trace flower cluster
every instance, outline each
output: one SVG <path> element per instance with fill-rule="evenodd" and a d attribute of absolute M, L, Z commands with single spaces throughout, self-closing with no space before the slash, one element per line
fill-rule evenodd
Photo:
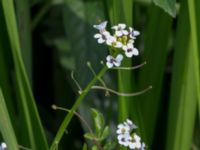
<path fill-rule="evenodd" d="M 0 145 L 0 150 L 6 150 L 7 148 L 7 147 L 6 143 L 2 142 Z"/>
<path fill-rule="evenodd" d="M 106 20 L 98 25 L 94 25 L 93 27 L 99 30 L 99 33 L 96 33 L 94 36 L 95 40 L 96 39 L 99 44 L 103 44 L 103 43 L 109 46 L 110 46 L 116 50 L 115 57 L 111 55 L 107 56 L 106 61 L 107 59 L 107 63 L 106 64 L 108 68 L 112 68 L 114 66 L 118 67 L 119 66 L 120 66 L 123 59 L 123 55 L 130 58 L 134 55 L 136 56 L 140 54 L 139 53 L 138 49 L 134 47 L 134 42 L 136 38 L 140 33 L 139 31 L 135 30 L 131 27 L 127 28 L 126 24 L 120 24 L 116 25 L 111 28 L 112 29 L 114 30 L 114 34 L 113 35 L 108 31 L 106 30 L 107 22 Z"/>
<path fill-rule="evenodd" d="M 118 138 L 118 142 L 121 146 L 122 145 L 126 147 L 129 147 L 130 149 L 141 150 L 145 150 L 145 143 L 143 142 L 141 142 L 141 138 L 135 133 L 133 133 L 131 132 L 135 129 L 137 129 L 137 127 L 131 120 L 127 119 L 126 121 L 118 125 L 118 128 L 116 132 L 118 135 L 117 140 Z"/>

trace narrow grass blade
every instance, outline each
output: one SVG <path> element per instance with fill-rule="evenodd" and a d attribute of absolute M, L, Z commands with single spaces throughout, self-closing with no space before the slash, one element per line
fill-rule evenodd
<path fill-rule="evenodd" d="M 31 147 L 33 149 L 40 149 L 45 150 L 48 148 L 46 139 L 42 127 L 37 109 L 34 100 L 31 89 L 25 69 L 21 55 L 20 50 L 20 45 L 19 38 L 16 21 L 14 8 L 13 1 L 11 0 L 3 0 L 1 1 L 3 8 L 6 22 L 7 26 L 8 33 L 10 40 L 12 50 L 12 54 L 14 59 L 15 70 L 16 74 L 17 87 L 19 99 L 19 103 L 21 108 L 20 111 L 22 112 L 21 114 L 23 119 L 21 123 L 22 123 L 23 130 L 24 136 L 25 136 L 22 144 L 27 147 Z"/>
<path fill-rule="evenodd" d="M 3 136 L 4 142 L 6 143 L 9 150 L 19 150 L 18 147 L 17 141 L 12 125 L 7 109 L 4 98 L 1 88 L 0 89 L 0 115 L 1 113 L 0 118 L 0 130 Z"/>
<path fill-rule="evenodd" d="M 15 2 L 16 6 L 16 13 L 18 22 L 18 28 L 20 39 L 21 52 L 24 63 L 27 72 L 28 78 L 29 76 L 29 81 L 32 82 L 32 52 L 31 33 L 30 16 L 30 9 L 29 0 L 19 0 Z"/>
<path fill-rule="evenodd" d="M 109 10 L 106 11 L 110 13 L 108 14 L 109 18 L 110 22 L 111 20 L 111 25 L 114 25 L 120 23 L 124 23 L 128 25 L 126 26 L 132 26 L 132 22 L 133 16 L 132 14 L 133 10 L 132 11 L 133 5 L 133 1 L 131 0 L 124 1 L 116 0 L 108 0 L 105 7 Z M 132 71 L 125 71 L 119 70 L 118 73 L 118 90 L 121 92 L 128 92 L 133 91 L 132 83 L 133 83 L 131 72 Z M 123 121 L 125 119 L 129 117 L 129 107 L 128 109 L 130 97 L 121 97 L 120 95 L 118 103 L 119 111 L 119 121 Z M 132 65 L 131 60 L 131 59 L 124 58 L 126 59 L 122 60 L 124 61 L 123 65 L 127 67 Z"/>
<path fill-rule="evenodd" d="M 140 69 L 139 76 L 139 81 L 138 88 L 141 89 L 150 85 L 152 85 L 152 90 L 139 97 L 138 98 L 135 105 L 137 105 L 136 109 L 140 112 L 140 120 L 139 125 L 141 128 L 141 132 L 145 140 L 150 147 L 152 144 L 155 133 L 155 131 L 161 104 L 161 96 L 165 69 L 167 54 L 168 56 L 169 44 L 169 40 L 172 22 L 172 19 L 164 11 L 159 8 L 151 4 L 151 8 L 149 10 L 149 21 L 146 28 L 147 28 L 146 32 L 144 54 L 142 54 L 143 60 L 147 62 L 147 65 Z"/>
<path fill-rule="evenodd" d="M 195 56 L 194 54 L 194 59 L 196 67 L 196 76 L 200 77 L 199 69 L 200 69 L 199 65 L 200 51 L 200 46 L 199 42 L 200 38 L 200 21 L 199 17 L 200 11 L 200 3 L 199 1 L 191 0 L 190 1 L 188 0 L 188 5 L 190 20 L 191 33 L 192 43 L 194 50 Z M 200 91 L 199 93 L 200 87 L 200 81 L 198 77 L 197 83 L 198 97 L 198 106 L 199 118 L 200 116 Z"/>
<path fill-rule="evenodd" d="M 196 107 L 198 95 L 198 86 L 199 82 L 198 67 L 198 59 L 195 58 L 199 56 L 196 54 L 196 50 L 193 44 L 190 39 L 190 31 L 188 11 L 187 5 L 187 1 L 183 0 L 181 4 L 181 8 L 176 36 L 176 44 L 174 58 L 173 69 L 170 99 L 169 107 L 168 122 L 167 133 L 166 150 L 170 149 L 171 150 L 175 150 L 179 149 L 183 150 L 187 150 L 191 148 L 191 142 L 192 138 L 195 119 L 196 111 Z"/>

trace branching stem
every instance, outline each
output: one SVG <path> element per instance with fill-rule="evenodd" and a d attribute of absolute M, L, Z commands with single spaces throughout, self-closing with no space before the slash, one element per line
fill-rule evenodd
<path fill-rule="evenodd" d="M 91 90 L 92 89 L 102 90 L 106 90 L 110 92 L 119 96 L 129 97 L 133 96 L 137 96 L 143 94 L 153 88 L 151 87 L 153 86 L 150 86 L 143 90 L 138 92 L 132 93 L 125 93 L 119 92 L 109 88 L 107 88 L 100 86 L 92 86 Z"/>

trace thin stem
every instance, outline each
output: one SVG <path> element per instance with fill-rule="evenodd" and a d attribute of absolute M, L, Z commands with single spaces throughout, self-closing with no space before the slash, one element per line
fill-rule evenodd
<path fill-rule="evenodd" d="M 72 70 L 71 75 L 72 80 L 75 82 L 75 83 L 79 90 L 78 93 L 81 94 L 82 93 L 82 89 L 78 82 L 77 81 L 74 76 L 74 72 Z"/>
<path fill-rule="evenodd" d="M 90 133 L 94 135 L 93 131 L 92 130 L 87 122 L 80 114 L 75 111 L 76 112 L 73 112 L 85 125 L 88 129 Z M 54 105 L 52 105 L 52 108 L 56 110 L 56 109 L 68 112 L 68 113 L 72 111 L 71 110 L 64 108 Z M 96 146 L 101 150 L 105 150 L 101 147 L 100 143 L 97 143 L 99 142 L 95 140 L 95 139 L 94 137 L 93 141 Z"/>
<path fill-rule="evenodd" d="M 54 150 L 56 145 L 55 144 L 60 142 L 61 139 L 63 135 L 65 130 L 68 126 L 71 120 L 74 115 L 74 113 L 72 112 L 76 111 L 80 104 L 83 100 L 94 84 L 97 82 L 98 78 L 102 77 L 105 73 L 107 71 L 107 67 L 106 67 L 102 68 L 102 69 L 97 76 L 92 79 L 85 89 L 77 99 L 73 106 L 71 110 L 66 116 L 63 121 L 59 129 L 58 130 L 58 131 L 55 138 L 54 139 L 51 145 L 50 150 Z"/>
<path fill-rule="evenodd" d="M 132 70 L 140 68 L 147 64 L 146 61 L 144 62 L 143 63 L 136 66 L 130 67 L 116 67 L 110 69 L 124 70 Z"/>
<path fill-rule="evenodd" d="M 87 62 L 87 65 L 89 69 L 90 69 L 94 76 L 95 78 L 97 75 L 92 67 L 90 62 Z M 98 78 L 98 79 L 102 85 L 106 88 L 107 88 L 107 87 L 104 81 L 100 78 Z M 106 91 L 105 95 L 108 96 L 110 95 L 108 91 Z"/>
<path fill-rule="evenodd" d="M 129 97 L 133 96 L 137 96 L 142 94 L 150 90 L 151 88 L 152 90 L 152 86 L 150 86 L 143 90 L 138 92 L 132 93 L 122 93 L 109 88 L 107 88 L 100 86 L 92 86 L 91 90 L 92 89 L 105 90 L 106 90 L 110 92 L 119 96 Z"/>

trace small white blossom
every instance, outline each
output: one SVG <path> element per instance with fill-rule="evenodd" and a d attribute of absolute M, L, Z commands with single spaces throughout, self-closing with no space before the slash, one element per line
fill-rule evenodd
<path fill-rule="evenodd" d="M 7 146 L 6 143 L 2 142 L 0 145 L 0 150 L 6 150 Z"/>
<path fill-rule="evenodd" d="M 116 30 L 115 31 L 115 35 L 119 37 L 123 35 L 128 35 L 128 31 L 126 29 L 125 31 L 126 25 L 124 24 L 119 24 L 117 25 L 112 27 L 112 29 Z"/>
<path fill-rule="evenodd" d="M 94 25 L 92 26 L 100 31 L 100 33 L 104 31 L 105 31 L 105 29 L 107 25 L 107 21 L 105 21 L 97 25 Z"/>
<path fill-rule="evenodd" d="M 110 36 L 110 33 L 107 31 L 103 31 L 103 32 L 95 34 L 94 37 L 95 38 L 99 40 L 97 40 L 99 44 L 101 44 L 107 41 L 107 40 Z"/>
<path fill-rule="evenodd" d="M 129 145 L 130 150 L 131 149 L 136 149 L 134 148 L 139 149 L 140 149 L 142 145 L 140 140 L 142 139 L 135 133 L 133 137 L 130 138 Z"/>
<path fill-rule="evenodd" d="M 124 123 L 125 125 L 129 126 L 130 130 L 139 128 L 134 124 L 133 123 L 131 120 L 127 119 Z"/>
<path fill-rule="evenodd" d="M 117 41 L 116 37 L 110 36 L 109 39 L 108 37 L 106 42 L 108 46 L 109 45 L 117 48 L 121 48 L 123 45 L 121 42 Z"/>
<path fill-rule="evenodd" d="M 141 146 L 140 150 L 145 150 L 146 146 L 144 142 L 143 142 Z"/>
<path fill-rule="evenodd" d="M 136 48 L 134 48 L 133 44 L 129 43 L 125 46 L 123 46 L 123 50 L 125 50 L 125 55 L 128 57 L 132 57 L 133 55 L 137 56 L 139 53 L 138 49 Z"/>
<path fill-rule="evenodd" d="M 136 30 L 135 30 L 131 27 L 129 27 L 129 34 L 130 38 L 135 39 L 137 38 L 135 37 L 140 35 L 140 32 Z"/>
<path fill-rule="evenodd" d="M 117 139 L 118 137 L 118 143 L 121 145 L 125 146 L 129 146 L 129 140 L 130 136 L 128 132 L 127 134 L 122 134 L 118 135 Z"/>
<path fill-rule="evenodd" d="M 119 54 L 119 56 L 118 54 L 116 58 L 112 57 L 114 56 L 109 55 L 106 57 L 107 63 L 106 64 L 108 68 L 113 68 L 111 67 L 116 66 L 117 67 L 121 65 L 121 61 L 123 60 L 123 55 Z"/>
<path fill-rule="evenodd" d="M 116 132 L 118 134 L 126 134 L 130 132 L 130 127 L 127 125 L 123 124 L 119 124 L 118 127 L 118 128 Z"/>

